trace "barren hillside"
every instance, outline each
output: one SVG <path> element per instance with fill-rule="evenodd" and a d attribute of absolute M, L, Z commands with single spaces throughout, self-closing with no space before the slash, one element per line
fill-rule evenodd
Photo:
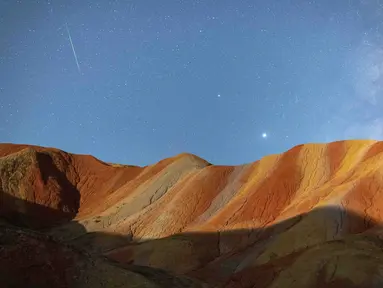
<path fill-rule="evenodd" d="M 144 266 L 180 276 L 193 278 L 215 287 L 383 287 L 383 243 L 381 239 L 383 192 L 381 186 L 383 182 L 383 142 L 354 140 L 320 144 L 309 144 L 297 146 L 279 155 L 269 155 L 256 162 L 238 166 L 216 166 L 194 155 L 182 154 L 145 167 L 138 167 L 105 163 L 91 156 L 70 154 L 56 149 L 24 145 L 0 144 L 0 215 L 8 223 L 46 233 L 66 245 L 70 245 L 93 255 L 104 256 L 123 265 Z"/>

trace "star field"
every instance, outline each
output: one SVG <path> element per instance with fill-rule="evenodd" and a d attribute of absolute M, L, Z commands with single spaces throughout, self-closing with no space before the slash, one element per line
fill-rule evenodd
<path fill-rule="evenodd" d="M 74 153 L 91 154 L 105 161 L 141 165 L 146 165 L 182 152 L 190 152 L 216 164 L 240 164 L 254 161 L 268 154 L 282 152 L 297 144 L 360 138 L 383 139 L 382 95 L 383 91 L 383 1 L 179 1 L 52 1 L 3 1 L 0 6 L 0 142 L 23 143 L 55 147 Z"/>

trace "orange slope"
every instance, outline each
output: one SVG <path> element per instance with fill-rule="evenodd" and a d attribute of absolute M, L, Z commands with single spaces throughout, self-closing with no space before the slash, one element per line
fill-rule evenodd
<path fill-rule="evenodd" d="M 253 163 L 237 166 L 215 166 L 192 154 L 181 154 L 146 167 L 121 166 L 104 163 L 91 156 L 70 154 L 56 149 L 8 144 L 0 144 L 0 173 L 3 195 L 9 195 L 60 211 L 55 217 L 65 223 L 52 229 L 51 233 L 62 240 L 94 252 L 100 252 L 123 263 L 150 266 L 196 277 L 210 283 L 232 287 L 325 287 L 331 284 L 364 285 L 372 275 L 351 272 L 363 269 L 359 265 L 381 267 L 378 260 L 362 262 L 337 273 L 330 277 L 332 267 L 338 267 L 336 261 L 351 262 L 341 255 L 331 258 L 342 249 L 349 249 L 360 258 L 364 245 L 378 256 L 379 247 L 374 239 L 380 235 L 380 226 L 383 216 L 381 209 L 383 202 L 382 184 L 383 142 L 362 140 L 353 140 L 321 144 L 299 145 L 281 154 L 267 156 Z M 37 220 L 29 225 L 42 226 L 52 224 L 42 209 L 29 218 Z M 1 215 L 11 215 L 15 211 L 29 213 L 20 205 L 10 202 L 0 209 Z M 300 274 L 302 269 L 311 269 L 312 273 L 305 278 Z M 383 270 L 377 269 L 377 278 Z M 362 238 L 346 238 L 357 235 Z M 338 243 L 339 238 L 346 242 Z"/>

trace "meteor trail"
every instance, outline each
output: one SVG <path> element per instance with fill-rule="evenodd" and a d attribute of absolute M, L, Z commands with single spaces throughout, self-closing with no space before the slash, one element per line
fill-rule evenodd
<path fill-rule="evenodd" d="M 67 32 L 69 37 L 70 42 L 74 56 L 76 63 L 79 73 L 81 73 L 81 71 L 78 61 L 76 53 L 74 47 L 71 36 L 69 30 L 67 23 L 65 23 Z"/>

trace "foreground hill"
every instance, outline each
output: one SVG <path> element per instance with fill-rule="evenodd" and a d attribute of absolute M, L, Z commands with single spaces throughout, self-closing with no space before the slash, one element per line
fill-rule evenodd
<path fill-rule="evenodd" d="M 96 287 L 129 287 L 152 288 L 166 288 L 170 287 L 185 288 L 203 288 L 208 286 L 186 277 L 174 276 L 164 271 L 147 267 L 142 267 L 131 265 L 122 266 L 102 258 L 87 254 L 67 245 L 63 245 L 46 235 L 23 229 L 12 227 L 0 226 L 0 241 L 1 245 L 0 254 L 0 273 L 1 287 Z"/>
<path fill-rule="evenodd" d="M 1 197 L 0 216 L 10 224 L 39 230 L 52 236 L 61 242 L 94 255 L 103 255 L 126 266 L 136 265 L 165 270 L 169 273 L 198 279 L 215 287 L 383 287 L 382 220 L 383 186 L 383 142 L 371 141 L 341 141 L 327 144 L 310 144 L 297 146 L 282 154 L 267 156 L 256 162 L 238 166 L 215 166 L 194 155 L 182 154 L 145 167 L 117 165 L 102 162 L 91 156 L 70 154 L 56 149 L 22 145 L 0 144 L 0 189 Z"/>

